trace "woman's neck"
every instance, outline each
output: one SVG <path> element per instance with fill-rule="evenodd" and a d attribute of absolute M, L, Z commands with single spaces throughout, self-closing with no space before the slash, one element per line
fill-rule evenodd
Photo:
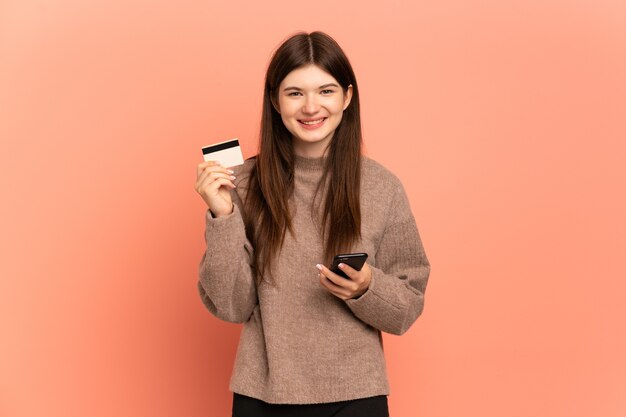
<path fill-rule="evenodd" d="M 294 154 L 306 158 L 321 158 L 327 155 L 330 143 L 329 142 L 311 143 L 304 144 L 294 141 L 293 146 Z"/>

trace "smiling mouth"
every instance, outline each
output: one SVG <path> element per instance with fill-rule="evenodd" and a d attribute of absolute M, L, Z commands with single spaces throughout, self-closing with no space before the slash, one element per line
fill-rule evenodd
<path fill-rule="evenodd" d="M 309 121 L 302 120 L 298 120 L 299 123 L 306 125 L 314 125 L 319 124 L 326 120 L 326 117 L 325 117 L 323 118 L 322 118 L 314 120 L 307 120 Z"/>

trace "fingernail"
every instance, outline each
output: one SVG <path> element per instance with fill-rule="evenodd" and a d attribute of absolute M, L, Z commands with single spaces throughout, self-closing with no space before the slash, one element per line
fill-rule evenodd
<path fill-rule="evenodd" d="M 236 177 L 231 175 L 230 178 L 231 179 L 233 180 L 237 178 Z"/>
<path fill-rule="evenodd" d="M 231 174 L 235 173 L 234 172 L 233 170 L 229 169 L 227 169 L 227 172 Z"/>
<path fill-rule="evenodd" d="M 320 264 L 316 264 L 316 266 L 321 272 L 322 270 L 322 266 Z"/>
<path fill-rule="evenodd" d="M 342 263 L 340 263 L 338 264 L 339 268 L 342 268 L 343 270 L 344 264 Z"/>

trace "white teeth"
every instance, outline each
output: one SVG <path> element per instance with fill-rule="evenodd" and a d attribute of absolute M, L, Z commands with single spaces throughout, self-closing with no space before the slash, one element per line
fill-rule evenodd
<path fill-rule="evenodd" d="M 323 121 L 324 119 L 324 118 L 313 121 L 300 121 L 301 123 L 309 125 L 317 124 Z"/>

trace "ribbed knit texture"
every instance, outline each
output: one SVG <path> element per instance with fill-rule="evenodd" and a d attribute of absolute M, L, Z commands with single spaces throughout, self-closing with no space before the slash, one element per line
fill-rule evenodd
<path fill-rule="evenodd" d="M 345 301 L 331 294 L 320 284 L 316 264 L 323 262 L 323 244 L 320 232 L 321 227 L 311 215 L 312 198 L 323 169 L 323 159 L 296 156 L 295 173 L 295 192 L 290 202 L 295 209 L 293 224 L 297 233 L 296 240 L 287 231 L 273 279 L 279 282 L 278 288 L 264 282 L 257 288 L 250 267 L 254 248 L 246 237 L 242 212 L 250 169 L 256 161 L 250 158 L 242 165 L 234 168 L 237 188 L 231 192 L 235 206 L 232 214 L 214 219 L 207 209 L 205 235 L 207 248 L 200 263 L 199 293 L 204 304 L 213 315 L 225 321 L 244 324 L 241 334 L 230 385 L 231 391 L 272 403 L 305 404 L 340 401 L 389 394 L 381 331 L 399 335 L 407 331 L 422 312 L 424 295 L 430 269 L 405 192 L 397 177 L 377 162 L 363 156 L 361 190 L 362 238 L 351 251 L 369 253 L 368 263 L 373 271 L 369 290 L 358 298 Z"/>

